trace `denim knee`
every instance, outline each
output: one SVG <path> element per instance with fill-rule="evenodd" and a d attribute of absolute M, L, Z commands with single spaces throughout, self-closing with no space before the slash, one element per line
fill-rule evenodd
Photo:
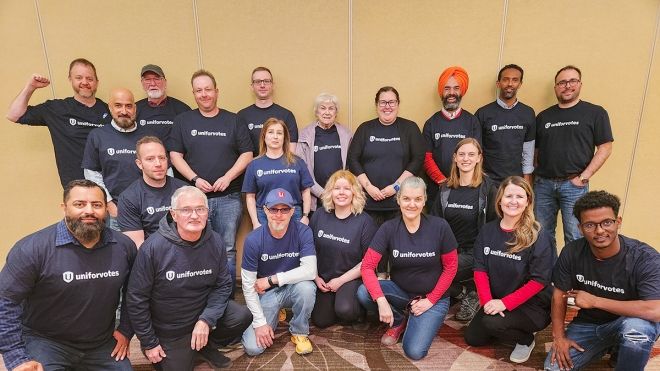
<path fill-rule="evenodd" d="M 314 304 L 316 296 L 316 284 L 312 281 L 302 281 L 292 285 L 292 289 L 294 297 L 298 297 L 303 299 L 303 303 L 308 304 Z"/>
<path fill-rule="evenodd" d="M 641 346 L 645 343 L 654 343 L 658 336 L 658 327 L 657 323 L 648 321 L 640 318 L 629 317 L 624 319 L 620 327 L 619 333 L 621 337 L 621 344 L 627 344 Z"/>
<path fill-rule="evenodd" d="M 422 347 L 417 346 L 409 344 L 410 343 L 403 343 L 402 345 L 404 353 L 407 357 L 413 360 L 419 360 L 425 357 L 428 353 L 428 349 L 422 349 Z"/>
<path fill-rule="evenodd" d="M 364 284 L 362 284 L 358 289 L 356 295 L 359 302 L 362 306 L 368 309 L 373 303 L 373 301 L 369 293 Z"/>
<path fill-rule="evenodd" d="M 243 343 L 244 351 L 248 356 L 257 356 L 263 353 L 264 352 L 266 348 L 262 348 L 258 346 L 255 344 L 249 344 Z"/>

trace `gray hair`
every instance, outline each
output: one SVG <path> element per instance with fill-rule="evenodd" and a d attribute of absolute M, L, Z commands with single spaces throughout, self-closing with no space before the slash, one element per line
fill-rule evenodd
<path fill-rule="evenodd" d="M 425 201 L 427 198 L 427 187 L 425 182 L 421 177 L 412 176 L 403 180 L 401 184 L 400 183 L 400 188 L 396 196 L 397 200 L 399 200 L 404 189 L 411 188 L 421 188 L 423 191 Z"/>
<path fill-rule="evenodd" d="M 184 186 L 177 189 L 174 193 L 171 198 L 171 208 L 176 209 L 178 205 L 178 200 L 181 195 L 185 194 L 189 194 L 199 196 L 204 200 L 204 205 L 208 208 L 208 200 L 204 192 L 196 187 L 192 186 Z"/>
<path fill-rule="evenodd" d="M 339 102 L 337 96 L 327 93 L 321 93 L 315 98 L 314 109 L 314 113 L 315 115 L 317 111 L 320 104 L 327 102 L 331 102 L 336 107 L 336 111 L 339 112 Z"/>

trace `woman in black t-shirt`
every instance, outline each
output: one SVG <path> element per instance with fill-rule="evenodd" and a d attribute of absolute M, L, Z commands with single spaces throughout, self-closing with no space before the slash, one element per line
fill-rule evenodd
<path fill-rule="evenodd" d="M 551 274 L 556 255 L 549 236 L 541 227 L 534 217 L 534 196 L 530 185 L 520 176 L 513 176 L 505 179 L 499 187 L 496 199 L 497 212 L 501 219 L 486 224 L 481 230 L 474 244 L 474 278 L 480 302 L 484 306 L 478 312 L 468 326 L 464 334 L 466 342 L 472 346 L 483 346 L 495 339 L 517 343 L 510 357 L 511 362 L 522 363 L 528 359 L 534 347 L 534 333 L 543 329 L 550 323 Z"/>

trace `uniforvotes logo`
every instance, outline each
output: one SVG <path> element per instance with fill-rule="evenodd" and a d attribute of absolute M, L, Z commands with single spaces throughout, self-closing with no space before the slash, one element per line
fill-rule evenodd
<path fill-rule="evenodd" d="M 63 272 L 62 277 L 64 282 L 69 283 L 75 280 L 90 280 L 115 277 L 120 277 L 119 271 L 108 270 L 104 272 L 87 272 L 76 274 L 71 271 L 67 271 Z"/>
<path fill-rule="evenodd" d="M 191 136 L 196 136 L 197 134 L 197 130 L 193 129 L 192 131 L 191 129 Z"/>
<path fill-rule="evenodd" d="M 489 255 L 490 251 L 490 247 L 486 246 L 485 246 L 483 251 L 484 253 L 484 255 Z"/>
<path fill-rule="evenodd" d="M 319 230 L 318 232 L 318 236 L 319 238 L 322 237 L 324 232 L 322 231 L 324 230 Z"/>
<path fill-rule="evenodd" d="M 115 149 L 113 148 L 108 148 L 107 151 L 108 155 L 113 156 L 115 153 Z"/>
<path fill-rule="evenodd" d="M 177 273 L 171 270 L 166 272 L 165 276 L 167 280 L 172 281 L 173 279 L 190 278 L 200 276 L 210 275 L 214 273 L 212 269 L 200 269 L 202 270 L 193 271 L 187 270 L 184 272 Z"/>
<path fill-rule="evenodd" d="M 141 126 L 145 126 L 146 124 L 146 120 L 140 120 L 139 123 Z"/>
<path fill-rule="evenodd" d="M 70 125 L 75 126 L 77 122 L 76 121 L 74 118 L 69 118 L 69 121 Z"/>
<path fill-rule="evenodd" d="M 497 125 L 492 125 L 491 129 L 492 129 L 493 132 L 497 131 L 498 128 Z"/>
<path fill-rule="evenodd" d="M 172 281 L 175 277 L 175 272 L 173 271 L 167 271 L 166 274 L 166 279 L 170 281 Z"/>

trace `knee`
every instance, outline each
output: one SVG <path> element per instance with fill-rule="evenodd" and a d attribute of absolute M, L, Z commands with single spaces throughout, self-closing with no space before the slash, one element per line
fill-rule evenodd
<path fill-rule="evenodd" d="M 354 298 L 352 302 L 335 302 L 335 312 L 337 316 L 341 319 L 345 321 L 351 322 L 357 320 L 360 315 L 359 311 L 360 307 L 359 302 L 358 304 Z"/>
<path fill-rule="evenodd" d="M 361 305 L 365 306 L 365 303 L 368 303 L 372 301 L 370 295 L 367 290 L 364 284 L 360 285 L 357 291 L 356 296 Z"/>
<path fill-rule="evenodd" d="M 261 354 L 265 351 L 265 348 L 260 347 L 255 344 L 246 344 L 245 342 L 243 343 L 244 351 L 248 356 L 257 356 Z"/>
<path fill-rule="evenodd" d="M 482 324 L 485 329 L 490 333 L 500 333 L 506 331 L 507 329 L 503 320 L 501 316 L 497 315 L 484 315 L 481 319 Z"/>
<path fill-rule="evenodd" d="M 403 346 L 404 354 L 409 358 L 413 360 L 420 360 L 425 357 L 428 353 L 428 348 L 424 349 L 424 348 L 406 343 L 404 343 Z"/>
<path fill-rule="evenodd" d="M 650 343 L 654 343 L 658 336 L 658 324 L 639 318 L 628 317 L 628 318 L 624 319 L 620 328 L 620 332 L 622 344 L 640 345 L 639 346 Z"/>
<path fill-rule="evenodd" d="M 319 328 L 326 328 L 332 325 L 334 321 L 330 318 L 332 316 L 323 315 L 313 312 L 311 318 L 313 323 Z"/>
<path fill-rule="evenodd" d="M 305 303 L 310 302 L 313 304 L 315 302 L 316 294 L 316 284 L 312 281 L 301 281 L 293 285 L 293 291 L 295 296 L 301 298 Z"/>
<path fill-rule="evenodd" d="M 559 367 L 558 362 L 554 362 L 554 364 L 552 363 L 551 354 L 551 350 L 547 355 L 547 356 L 544 362 L 544 371 L 560 371 Z"/>

